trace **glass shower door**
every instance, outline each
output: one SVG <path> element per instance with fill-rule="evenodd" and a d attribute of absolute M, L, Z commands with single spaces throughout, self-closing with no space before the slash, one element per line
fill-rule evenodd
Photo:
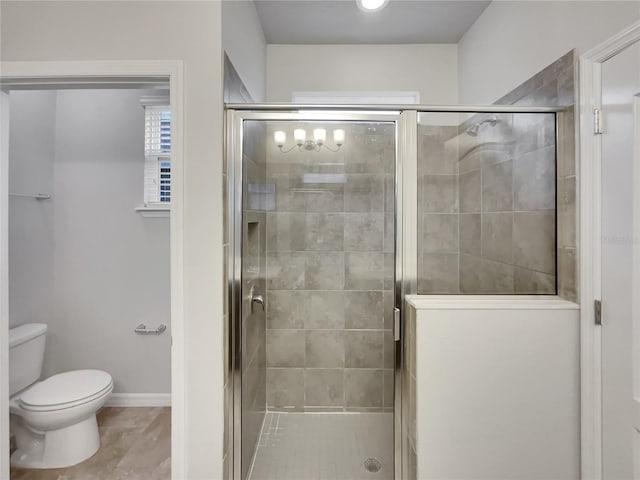
<path fill-rule="evenodd" d="M 249 480 L 354 479 L 375 477 L 387 480 L 394 479 L 394 400 L 395 350 L 393 312 L 395 305 L 395 268 L 396 124 L 394 120 L 298 120 L 296 115 L 242 114 L 242 171 L 234 174 L 242 178 L 241 307 L 241 322 L 236 321 L 241 345 L 238 353 L 241 376 L 240 428 L 241 458 L 236 460 L 235 479 Z"/>

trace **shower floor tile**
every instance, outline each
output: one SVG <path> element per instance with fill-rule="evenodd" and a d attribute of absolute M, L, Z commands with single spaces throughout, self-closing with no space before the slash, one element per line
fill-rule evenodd
<path fill-rule="evenodd" d="M 393 458 L 393 415 L 388 413 L 285 413 L 270 412 L 266 415 L 263 429 L 248 480 L 393 480 L 394 475 Z M 364 464 L 368 458 L 375 458 L 383 466 L 378 472 L 372 473 L 365 469 Z"/>

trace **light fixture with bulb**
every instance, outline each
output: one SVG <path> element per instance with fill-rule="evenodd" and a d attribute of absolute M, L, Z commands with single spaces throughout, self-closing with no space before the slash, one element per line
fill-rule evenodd
<path fill-rule="evenodd" d="M 378 11 L 385 7 L 389 0 L 356 0 L 357 5 L 359 9 L 365 12 L 369 13 Z"/>
<path fill-rule="evenodd" d="M 285 131 L 279 130 L 274 132 L 274 141 L 276 145 L 282 153 L 288 153 L 297 147 L 299 151 L 320 151 L 323 147 L 332 152 L 337 152 L 344 143 L 345 139 L 345 130 L 341 129 L 334 129 L 332 133 L 333 137 L 334 149 L 326 144 L 327 131 L 323 128 L 317 128 L 312 130 L 313 138 L 308 139 L 306 130 L 301 128 L 296 128 L 293 133 L 295 143 L 288 149 L 284 149 L 286 142 L 287 136 Z"/>

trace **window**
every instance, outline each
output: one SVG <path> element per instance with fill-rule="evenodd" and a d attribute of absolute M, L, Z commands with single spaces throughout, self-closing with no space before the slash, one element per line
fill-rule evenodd
<path fill-rule="evenodd" d="M 144 180 L 144 205 L 169 205 L 171 200 L 171 114 L 169 106 L 145 106 L 145 157 Z"/>

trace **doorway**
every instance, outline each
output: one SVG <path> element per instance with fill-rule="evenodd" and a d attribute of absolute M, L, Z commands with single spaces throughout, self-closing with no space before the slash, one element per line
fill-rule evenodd
<path fill-rule="evenodd" d="M 274 480 L 307 478 L 311 471 L 319 479 L 377 478 L 391 480 L 395 478 L 399 418 L 396 399 L 399 337 L 394 316 L 399 306 L 401 278 L 398 259 L 397 200 L 397 146 L 398 112 L 257 112 L 229 110 L 231 161 L 228 166 L 229 188 L 231 311 L 231 363 L 233 379 L 234 479 Z"/>
<path fill-rule="evenodd" d="M 138 62 L 131 64 L 124 62 L 94 62 L 90 64 L 55 62 L 45 64 L 34 62 L 28 66 L 7 63 L 2 81 L 2 163 L 3 181 L 0 200 L 2 208 L 2 265 L 8 265 L 8 201 L 41 202 L 43 208 L 59 199 L 52 195 L 8 195 L 12 193 L 39 193 L 34 189 L 9 190 L 7 170 L 9 165 L 9 92 L 21 90 L 26 92 L 31 91 L 61 90 L 89 94 L 91 90 L 102 91 L 112 90 L 123 93 L 146 86 L 154 88 L 161 83 L 170 87 L 163 93 L 167 100 L 171 97 L 171 108 L 177 121 L 182 116 L 181 87 L 181 65 L 177 62 Z M 171 266 L 171 280 L 170 291 L 165 292 L 165 304 L 170 306 L 171 327 L 176 335 L 171 342 L 171 354 L 163 374 L 168 375 L 169 362 L 173 374 L 170 382 L 173 398 L 168 394 L 143 393 L 130 398 L 126 395 L 113 395 L 110 402 L 119 411 L 128 410 L 120 407 L 151 407 L 157 413 L 162 413 L 161 423 L 167 435 L 162 434 L 166 444 L 173 443 L 171 467 L 166 461 L 163 468 L 168 478 L 170 468 L 176 472 L 183 468 L 182 440 L 185 426 L 175 420 L 183 415 L 183 366 L 181 298 L 182 280 L 181 269 L 175 267 L 181 262 L 181 219 L 182 191 L 179 187 L 182 179 L 182 135 L 179 121 L 172 126 L 173 133 L 172 157 L 174 161 L 172 172 L 177 187 L 172 196 L 172 204 L 175 208 L 175 215 L 171 215 L 170 252 L 166 251 L 160 268 Z M 3 311 L 0 335 L 3 354 L 0 390 L 2 449 L 0 477 L 9 477 L 9 410 L 8 333 L 9 314 L 7 310 L 9 290 L 8 271 L 2 269 L 2 299 Z M 167 217 L 158 221 L 168 226 L 168 209 L 144 208 L 142 193 L 140 201 L 130 210 L 135 217 Z M 107 418 L 103 415 L 103 420 L 110 422 L 113 427 L 123 427 L 122 418 L 117 415 Z M 143 113 L 145 104 L 136 97 L 134 108 Z M 139 425 L 149 418 L 124 421 L 128 426 Z M 151 332 L 156 325 L 150 320 L 146 330 Z M 141 155 L 144 156 L 144 139 L 139 144 Z M 172 403 L 171 415 L 163 407 Z M 137 335 L 132 331 L 138 326 L 137 322 L 130 331 L 132 337 Z M 116 149 L 123 149 L 125 145 L 112 145 Z M 141 178 L 139 183 L 141 193 L 144 183 Z M 169 434 L 172 417 L 175 425 Z M 144 113 L 140 130 L 144 131 Z M 101 140 L 102 136 L 98 135 L 92 140 Z M 172 336 L 165 335 L 162 342 Z M 97 153 L 105 154 L 107 148 Z M 105 107 L 115 106 L 107 102 Z M 91 158 L 91 150 L 85 154 Z M 98 109 L 95 116 L 103 112 Z M 101 134 L 106 136 L 107 129 Z M 90 208 L 89 202 L 84 206 Z"/>

